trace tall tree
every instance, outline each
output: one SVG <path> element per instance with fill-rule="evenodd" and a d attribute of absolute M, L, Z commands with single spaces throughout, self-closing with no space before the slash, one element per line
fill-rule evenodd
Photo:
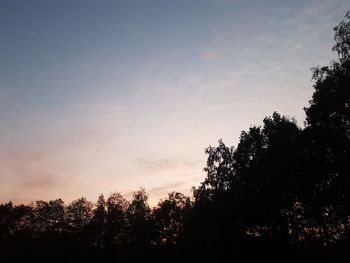
<path fill-rule="evenodd" d="M 127 242 L 128 227 L 126 211 L 128 207 L 128 203 L 120 193 L 111 193 L 106 202 L 106 223 L 105 234 L 107 241 L 110 246 L 121 245 L 125 245 Z"/>
<path fill-rule="evenodd" d="M 67 207 L 66 215 L 67 221 L 68 224 L 73 231 L 78 233 L 82 231 L 90 222 L 92 218 L 93 214 L 92 210 L 93 204 L 85 198 L 83 197 L 78 199 L 71 202 Z"/>
<path fill-rule="evenodd" d="M 92 245 L 100 248 L 104 248 L 106 245 L 106 236 L 105 238 L 106 230 L 107 215 L 106 202 L 103 194 L 100 194 L 94 208 L 93 213 L 92 219 L 90 224 L 92 235 L 91 240 L 92 238 Z"/>
<path fill-rule="evenodd" d="M 150 244 L 151 236 L 152 233 L 150 217 L 151 215 L 151 210 L 148 204 L 148 195 L 145 190 L 146 189 L 141 188 L 141 189 L 133 194 L 133 198 L 129 205 L 127 210 L 128 220 L 130 225 L 129 240 L 131 244 L 140 247 L 144 247 Z"/>
<path fill-rule="evenodd" d="M 314 218 L 319 226 L 321 226 L 319 231 L 324 241 L 329 240 L 333 242 L 340 237 L 339 233 L 344 233 L 344 228 L 349 229 L 348 219 L 350 214 L 350 168 L 349 164 L 350 156 L 350 62 L 349 58 L 350 50 L 350 12 L 347 12 L 344 19 L 334 28 L 335 34 L 334 38 L 336 43 L 332 49 L 339 54 L 339 61 L 333 61 L 330 66 L 317 67 L 313 69 L 314 91 L 309 107 L 305 109 L 307 117 L 307 125 L 305 132 L 306 140 L 308 144 L 309 154 L 309 169 L 310 179 L 315 186 L 313 190 L 310 198 L 313 202 L 311 211 L 314 213 L 309 216 Z"/>
<path fill-rule="evenodd" d="M 37 201 L 34 211 L 35 216 L 35 220 L 36 232 L 51 236 L 52 235 L 56 236 L 64 231 L 65 227 L 65 207 L 64 203 L 62 199 L 55 199 L 57 200 L 52 200 L 48 202 L 42 201 Z"/>
<path fill-rule="evenodd" d="M 155 243 L 158 245 L 165 245 L 169 246 L 177 244 L 179 237 L 183 234 L 185 221 L 185 218 L 191 207 L 191 203 L 190 198 L 180 193 L 176 192 L 168 193 L 168 198 L 160 201 L 157 207 L 153 211 L 155 227 L 156 234 Z"/>

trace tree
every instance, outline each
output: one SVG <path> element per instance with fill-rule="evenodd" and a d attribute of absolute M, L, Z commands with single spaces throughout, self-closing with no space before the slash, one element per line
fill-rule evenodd
<path fill-rule="evenodd" d="M 120 193 L 111 193 L 109 197 L 106 202 L 106 223 L 105 234 L 108 244 L 111 246 L 126 244 L 127 242 L 127 234 L 128 228 L 126 211 L 128 207 L 128 203 Z"/>
<path fill-rule="evenodd" d="M 236 171 L 236 189 L 238 212 L 242 217 L 242 221 L 252 226 L 259 226 L 276 231 L 287 231 L 287 229 L 281 229 L 284 220 L 282 219 L 285 210 L 289 209 L 296 200 L 304 177 L 302 172 L 301 165 L 303 162 L 303 148 L 301 138 L 301 131 L 294 121 L 275 113 L 270 117 L 264 119 L 262 128 L 258 127 L 253 127 L 247 132 L 242 132 L 240 140 L 236 150 L 234 154 L 235 162 L 234 166 Z"/>
<path fill-rule="evenodd" d="M 341 62 L 344 62 L 349 60 L 350 50 L 350 29 L 349 31 L 350 25 L 350 11 L 348 11 L 345 16 L 344 18 L 334 29 L 335 32 L 334 39 L 336 43 L 333 47 L 333 51 L 337 51 L 339 58 Z"/>
<path fill-rule="evenodd" d="M 82 231 L 90 222 L 92 218 L 93 214 L 92 210 L 93 204 L 85 198 L 83 197 L 73 201 L 67 206 L 66 217 L 68 222 L 67 222 L 69 226 L 74 232 L 78 233 Z"/>
<path fill-rule="evenodd" d="M 217 203 L 222 207 L 223 212 L 215 211 L 217 213 L 231 217 L 231 223 L 238 221 L 242 223 L 238 227 L 243 232 L 251 233 L 253 235 L 286 235 L 289 230 L 285 220 L 286 213 L 298 199 L 298 195 L 303 179 L 302 167 L 303 159 L 303 147 L 301 139 L 301 131 L 294 121 L 276 113 L 271 117 L 265 118 L 263 127 L 252 126 L 247 132 L 243 130 L 236 150 L 231 147 L 227 147 L 220 139 L 218 147 L 210 147 L 205 151 L 208 155 L 207 167 L 203 170 L 207 172 L 207 176 L 202 185 L 195 191 L 196 201 L 200 197 L 205 196 Z M 236 212 L 229 214 L 225 210 Z M 210 195 L 206 194 L 210 191 Z"/>
<path fill-rule="evenodd" d="M 235 161 L 233 157 L 234 147 L 228 147 L 224 144 L 222 140 L 219 140 L 219 147 L 214 147 L 210 146 L 204 151 L 208 155 L 207 160 L 207 166 L 203 169 L 207 174 L 207 176 L 198 189 L 194 191 L 194 195 L 197 200 L 204 198 L 208 198 L 213 197 L 216 193 L 231 189 L 234 183 L 235 173 L 233 165 Z"/>
<path fill-rule="evenodd" d="M 93 213 L 93 214 L 90 226 L 92 234 L 92 244 L 97 247 L 102 248 L 106 246 L 106 237 L 105 239 L 106 229 L 107 215 L 106 202 L 103 194 L 100 194 L 94 208 Z"/>
<path fill-rule="evenodd" d="M 13 206 L 12 202 L 0 205 L 0 239 L 9 239 L 15 237 L 25 239 L 31 239 L 33 231 L 33 207 L 28 205 L 23 205 Z"/>
<path fill-rule="evenodd" d="M 144 247 L 150 243 L 152 229 L 151 228 L 151 220 L 150 222 L 151 210 L 147 202 L 148 198 L 148 194 L 146 193 L 145 189 L 141 188 L 141 189 L 133 194 L 133 198 L 131 202 L 128 207 L 127 212 L 130 229 L 129 230 L 129 242 L 133 245 L 140 247 Z"/>
<path fill-rule="evenodd" d="M 65 229 L 65 208 L 64 203 L 62 199 L 58 199 L 47 202 L 43 201 L 37 201 L 34 209 L 35 219 L 35 223 L 36 233 L 40 233 L 42 237 L 51 238 L 53 239 L 63 232 Z"/>
<path fill-rule="evenodd" d="M 183 234 L 185 221 L 185 217 L 191 208 L 191 203 L 190 198 L 180 193 L 176 192 L 168 193 L 168 198 L 160 201 L 158 204 L 157 208 L 154 209 L 153 214 L 155 224 L 156 234 L 155 243 L 158 245 L 164 245 L 169 246 L 177 244 L 179 237 Z"/>
<path fill-rule="evenodd" d="M 314 186 L 310 200 L 312 208 L 308 209 L 313 212 L 310 215 L 319 227 L 320 235 L 323 243 L 334 242 L 341 237 L 340 233 L 344 233 L 349 230 L 350 200 L 350 166 L 347 164 L 350 159 L 350 64 L 349 56 L 350 46 L 350 12 L 347 12 L 344 19 L 339 25 L 334 28 L 335 34 L 334 38 L 336 43 L 332 49 L 339 54 L 339 61 L 333 61 L 330 66 L 317 67 L 313 69 L 314 91 L 309 107 L 305 109 L 307 117 L 307 125 L 305 132 L 309 157 L 308 161 L 310 178 Z"/>

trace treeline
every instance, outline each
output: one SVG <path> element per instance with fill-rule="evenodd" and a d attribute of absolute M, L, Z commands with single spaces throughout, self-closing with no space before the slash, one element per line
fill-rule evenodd
<path fill-rule="evenodd" d="M 33 206 L 5 204 L 0 206 L 0 246 L 9 259 L 17 253 L 34 253 L 37 259 L 52 260 L 63 257 L 70 259 L 76 255 L 78 261 L 110 259 L 129 261 L 133 259 L 151 260 L 182 261 L 211 259 L 219 261 L 225 258 L 243 260 L 268 258 L 286 262 L 304 259 L 324 261 L 336 261 L 337 257 L 348 256 L 350 244 L 350 35 L 350 11 L 335 29 L 335 45 L 332 49 L 339 54 L 339 59 L 326 66 L 313 68 L 314 92 L 309 106 L 305 108 L 306 119 L 304 128 L 299 128 L 294 120 L 276 113 L 264 119 L 262 126 L 254 126 L 242 132 L 237 147 L 228 147 L 220 139 L 218 147 L 207 147 L 206 179 L 194 190 L 192 198 L 174 192 L 152 209 L 148 205 L 146 192 L 142 189 L 135 193 L 131 201 L 127 201 L 118 193 L 113 193 L 106 199 L 101 195 L 95 205 L 84 198 L 74 201 L 66 206 L 61 199 L 48 202 L 39 201 Z"/>
<path fill-rule="evenodd" d="M 67 205 L 60 199 L 47 202 L 39 201 L 31 205 L 14 205 L 10 203 L 0 205 L 0 226 L 1 248 L 9 247 L 9 250 L 5 250 L 3 255 L 9 252 L 8 258 L 19 256 L 14 253 L 14 247 L 22 250 L 25 246 L 31 250 L 37 250 L 38 256 L 50 256 L 49 260 L 53 260 L 51 253 L 62 256 L 62 249 L 70 255 L 76 254 L 80 257 L 85 255 L 91 257 L 94 253 L 100 257 L 115 250 L 120 252 L 118 256 L 125 257 L 140 256 L 125 254 L 126 251 L 133 250 L 137 251 L 159 247 L 169 247 L 175 245 L 182 234 L 184 228 L 185 216 L 192 207 L 191 199 L 180 193 L 170 193 L 166 199 L 160 201 L 157 207 L 151 209 L 147 202 L 148 196 L 143 188 L 133 194 L 132 200 L 128 201 L 119 193 L 112 193 L 106 199 L 101 194 L 95 204 L 84 198 L 80 198 Z"/>

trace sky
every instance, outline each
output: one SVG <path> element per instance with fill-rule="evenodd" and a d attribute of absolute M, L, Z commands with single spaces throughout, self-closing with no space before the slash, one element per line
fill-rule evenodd
<path fill-rule="evenodd" d="M 165 0 L 161 1 L 19 0 L 0 0 L 0 202 L 28 203 L 32 201 L 61 198 L 68 203 L 82 196 L 94 202 L 100 193 L 120 192 L 128 198 L 142 186 L 149 193 L 151 206 L 173 190 L 191 195 L 191 186 L 197 186 L 205 177 L 203 170 L 206 160 L 204 149 L 210 145 L 215 146 L 220 138 L 228 145 L 236 145 L 241 131 L 253 125 L 260 125 L 264 117 L 276 112 L 296 119 L 301 128 L 305 124 L 303 107 L 307 106 L 313 91 L 310 69 L 317 65 L 326 65 L 337 56 L 331 50 L 333 44 L 333 28 L 350 8 L 349 0 L 272 1 L 226 0 L 219 1 Z"/>

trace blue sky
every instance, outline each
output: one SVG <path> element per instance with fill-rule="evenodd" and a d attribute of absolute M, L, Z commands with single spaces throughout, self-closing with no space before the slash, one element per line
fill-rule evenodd
<path fill-rule="evenodd" d="M 346 0 L 322 1 L 99 1 L 0 1 L 0 180 L 0 200 L 24 202 L 40 199 L 62 198 L 68 202 L 83 195 L 94 201 L 100 192 L 120 191 L 127 196 L 141 186 L 146 187 L 153 203 L 173 189 L 189 194 L 191 186 L 196 186 L 204 177 L 202 170 L 205 164 L 204 148 L 222 138 L 228 145 L 237 144 L 240 131 L 260 122 L 274 111 L 296 118 L 300 126 L 303 126 L 304 114 L 303 109 L 312 95 L 311 67 L 326 64 L 336 55 L 330 51 L 333 44 L 333 28 L 350 8 L 350 4 Z"/>

